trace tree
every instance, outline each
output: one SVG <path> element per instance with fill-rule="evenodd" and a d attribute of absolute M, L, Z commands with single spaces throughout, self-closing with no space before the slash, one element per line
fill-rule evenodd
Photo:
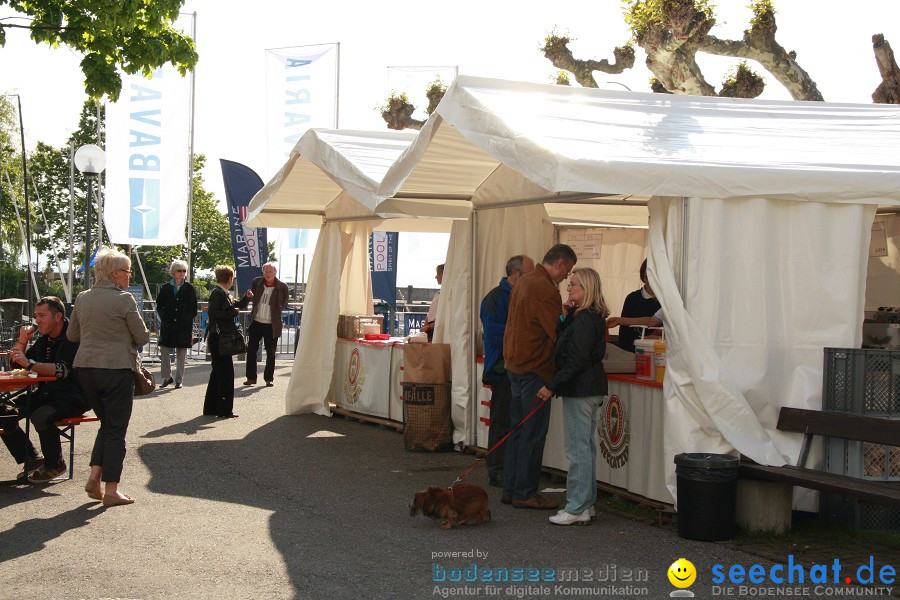
<path fill-rule="evenodd" d="M 381 108 L 381 114 L 389 129 L 399 130 L 408 129 L 420 129 L 426 121 L 413 118 L 416 106 L 411 103 L 406 93 L 397 94 L 393 92 L 387 100 L 385 106 Z M 426 96 L 429 102 L 425 112 L 429 115 L 433 113 L 447 89 L 447 85 L 438 77 L 430 85 L 426 91 Z"/>
<path fill-rule="evenodd" d="M 118 99 L 122 84 L 119 70 L 129 74 L 141 73 L 148 78 L 153 70 L 169 62 L 183 75 L 195 66 L 198 59 L 193 40 L 188 36 L 174 29 L 171 24 L 176 20 L 184 0 L 126 0 L 118 3 L 101 0 L 0 0 L 0 6 L 8 5 L 23 16 L 0 19 L 0 46 L 4 46 L 9 29 L 27 29 L 35 43 L 45 43 L 53 47 L 63 44 L 84 54 L 81 64 L 85 79 L 85 90 L 90 97 L 99 98 L 106 94 L 112 102 Z"/>
<path fill-rule="evenodd" d="M 569 48 L 572 39 L 555 31 L 548 34 L 540 51 L 559 71 L 555 78 L 558 85 L 569 85 L 568 73 L 583 87 L 598 87 L 594 73 L 620 74 L 635 65 L 635 43 L 647 53 L 646 65 L 653 75 L 649 85 L 652 92 L 697 95 L 750 98 L 758 97 L 765 89 L 765 81 L 750 66 L 749 61 L 754 61 L 786 88 L 795 100 L 824 100 L 813 78 L 798 64 L 796 52 L 785 50 L 776 40 L 777 26 L 773 0 L 751 0 L 753 16 L 741 40 L 724 40 L 709 33 L 717 21 L 710 0 L 624 0 L 624 19 L 631 29 L 632 40 L 613 49 L 613 60 L 577 59 Z M 881 34 L 873 36 L 873 49 L 883 81 L 872 95 L 874 103 L 900 103 L 900 72 L 889 44 Z M 420 128 L 424 123 L 410 117 L 415 108 L 404 95 L 399 97 L 392 95 L 381 114 L 391 129 Z M 718 91 L 706 80 L 695 58 L 702 53 L 741 59 L 726 76 Z"/>

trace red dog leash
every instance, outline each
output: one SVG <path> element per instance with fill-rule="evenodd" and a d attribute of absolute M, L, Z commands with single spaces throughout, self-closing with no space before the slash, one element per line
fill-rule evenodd
<path fill-rule="evenodd" d="M 469 468 L 456 478 L 456 479 L 447 489 L 452 489 L 456 484 L 461 482 L 479 463 L 485 461 L 487 457 L 506 441 L 506 440 L 530 418 L 543 407 L 543 406 L 549 399 L 549 397 L 539 402 L 541 403 L 527 415 L 513 428 L 481 457 L 476 460 Z"/>

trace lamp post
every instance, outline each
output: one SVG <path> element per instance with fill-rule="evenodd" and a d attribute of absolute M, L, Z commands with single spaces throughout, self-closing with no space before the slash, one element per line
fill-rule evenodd
<path fill-rule="evenodd" d="M 86 227 L 85 256 L 84 265 L 85 289 L 90 287 L 91 231 L 91 219 L 93 196 L 93 187 L 98 175 L 104 171 L 106 164 L 105 152 L 99 147 L 93 144 L 88 144 L 79 148 L 75 153 L 74 157 L 75 167 L 87 178 L 88 188 Z M 98 244 L 102 242 L 102 215 L 98 210 Z"/>

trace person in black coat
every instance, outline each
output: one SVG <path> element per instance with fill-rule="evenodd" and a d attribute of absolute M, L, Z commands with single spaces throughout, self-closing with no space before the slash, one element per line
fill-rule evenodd
<path fill-rule="evenodd" d="M 193 323 L 197 313 L 198 302 L 195 289 L 186 279 L 188 265 L 184 260 L 175 259 L 170 266 L 172 280 L 161 287 L 156 299 L 156 309 L 158 314 L 159 328 L 158 342 L 161 358 L 161 372 L 162 382 L 160 387 L 164 388 L 173 383 L 176 390 L 182 386 L 187 349 L 192 346 L 193 330 Z M 174 380 L 171 373 L 170 355 L 174 348 L 176 352 L 176 367 Z"/>
<path fill-rule="evenodd" d="M 640 278 L 643 285 L 640 289 L 634 291 L 626 296 L 621 313 L 621 317 L 630 318 L 652 317 L 659 311 L 661 306 L 649 284 L 647 276 L 647 259 L 642 262 L 639 272 Z M 617 346 L 629 352 L 634 352 L 634 342 L 640 335 L 639 330 L 632 327 L 627 323 L 621 323 L 619 330 Z M 608 323 L 610 328 L 614 327 L 614 323 Z"/>
<path fill-rule="evenodd" d="M 239 313 L 239 307 L 235 302 L 229 291 L 234 281 L 234 271 L 230 266 L 218 265 L 215 269 L 216 284 L 211 291 L 208 304 L 209 323 L 208 328 L 208 346 L 212 365 L 202 414 L 222 418 L 235 418 L 239 415 L 233 414 L 234 388 L 234 372 L 233 357 L 227 354 L 223 355 L 219 353 L 219 334 L 232 333 L 236 329 L 235 318 Z"/>
<path fill-rule="evenodd" d="M 567 505 L 549 520 L 556 525 L 589 524 L 596 499 L 596 445 L 597 411 L 608 395 L 608 381 L 602 362 L 606 349 L 606 317 L 609 311 L 603 296 L 599 274 L 591 268 L 580 268 L 573 271 L 567 287 L 569 298 L 565 306 L 565 315 L 558 327 L 554 354 L 555 372 L 552 380 L 538 391 L 538 396 L 542 401 L 553 395 L 562 396 L 565 448 L 569 466 L 567 481 Z"/>

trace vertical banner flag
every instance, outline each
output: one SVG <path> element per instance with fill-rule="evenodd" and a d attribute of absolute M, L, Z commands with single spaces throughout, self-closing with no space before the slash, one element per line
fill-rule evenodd
<path fill-rule="evenodd" d="M 267 138 L 268 177 L 272 176 L 280 169 L 303 134 L 310 128 L 336 128 L 338 124 L 337 108 L 338 90 L 339 43 L 266 49 L 267 103 Z M 292 229 L 287 232 L 286 243 L 281 244 L 282 254 L 298 254 L 311 250 L 305 230 Z"/>
<path fill-rule="evenodd" d="M 152 79 L 147 79 L 140 74 L 124 75 L 119 101 L 106 106 L 106 151 L 107 163 L 104 212 L 103 220 L 112 243 L 167 246 L 184 244 L 188 201 L 190 196 L 189 161 L 191 119 L 190 98 L 192 72 L 189 76 L 182 77 L 170 63 L 152 72 Z M 175 22 L 174 26 L 190 32 L 190 15 L 186 15 Z"/>
<path fill-rule="evenodd" d="M 262 266 L 268 261 L 266 228 L 244 227 L 244 221 L 247 215 L 247 207 L 251 199 L 264 185 L 259 176 L 250 168 L 236 162 L 220 159 L 223 176 L 231 235 L 238 289 L 242 293 L 249 289 L 252 280 L 262 275 Z"/>
<path fill-rule="evenodd" d="M 398 232 L 389 232 L 373 231 L 370 239 L 369 256 L 373 297 L 387 302 L 396 309 L 397 254 L 398 240 Z"/>

